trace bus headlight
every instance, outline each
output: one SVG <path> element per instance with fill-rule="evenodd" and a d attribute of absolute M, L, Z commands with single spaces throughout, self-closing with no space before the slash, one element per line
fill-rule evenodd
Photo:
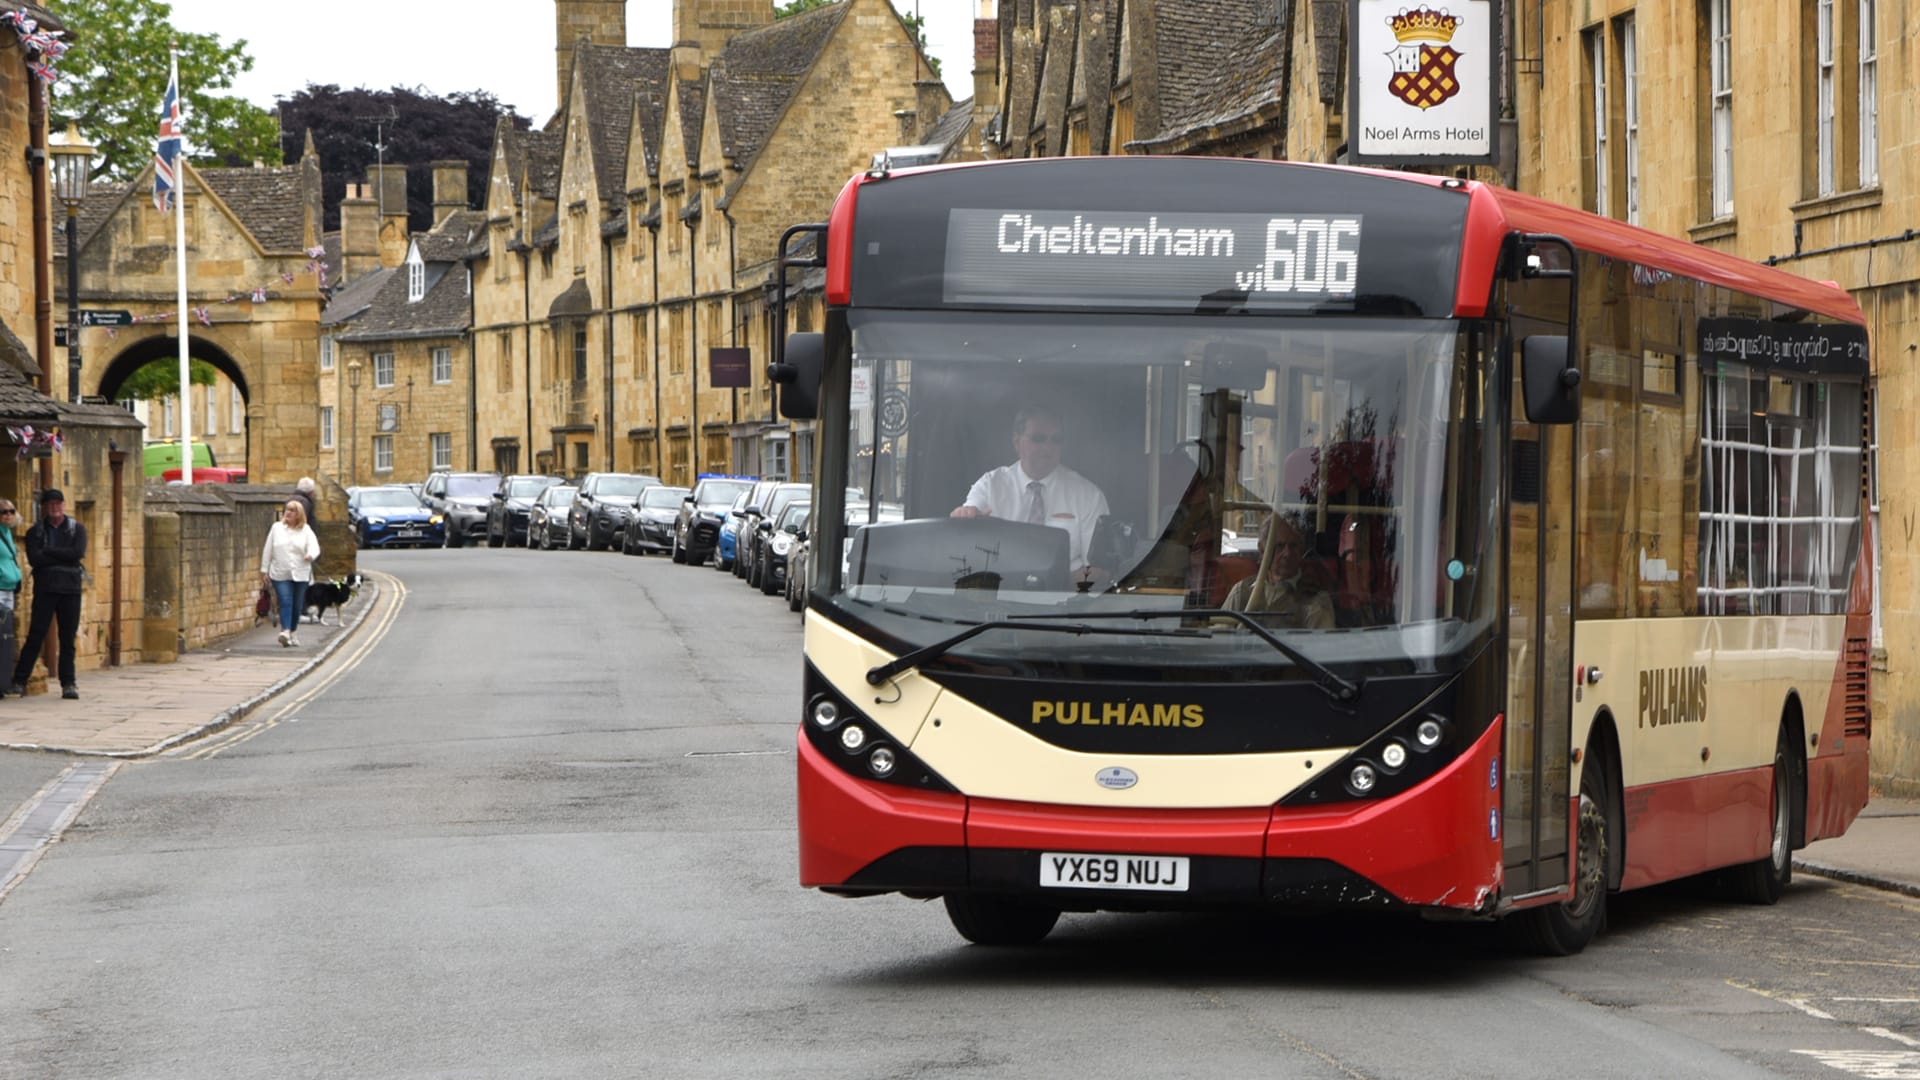
<path fill-rule="evenodd" d="M 894 752 L 885 746 L 875 747 L 869 756 L 868 761 L 869 768 L 875 777 L 884 778 L 893 772 L 896 762 Z"/>
<path fill-rule="evenodd" d="M 1383 767 L 1390 771 L 1396 771 L 1405 765 L 1408 752 L 1404 744 L 1395 741 L 1386 743 L 1381 750 L 1381 760 Z"/>
<path fill-rule="evenodd" d="M 832 700 L 819 700 L 814 705 L 811 711 L 811 718 L 814 724 L 823 729 L 831 729 L 840 721 L 839 707 Z"/>
<path fill-rule="evenodd" d="M 857 724 L 852 724 L 843 729 L 840 736 L 841 745 L 849 752 L 858 752 L 864 745 L 866 741 L 866 734 L 863 728 Z"/>
<path fill-rule="evenodd" d="M 1429 750 L 1437 746 L 1444 736 L 1444 727 L 1437 719 L 1429 718 L 1420 722 L 1416 730 L 1415 736 L 1418 746 L 1424 750 Z"/>
<path fill-rule="evenodd" d="M 1377 774 L 1373 767 L 1364 763 L 1353 766 L 1348 778 L 1348 786 L 1350 790 L 1359 795 L 1370 794 L 1377 784 Z"/>

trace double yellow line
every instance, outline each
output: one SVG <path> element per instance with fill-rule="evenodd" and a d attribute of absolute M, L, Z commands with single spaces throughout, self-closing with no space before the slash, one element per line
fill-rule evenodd
<path fill-rule="evenodd" d="M 300 710 L 361 664 L 369 653 L 382 641 L 396 620 L 408 593 L 406 586 L 392 575 L 380 574 L 382 609 L 370 616 L 375 622 L 345 657 L 330 660 L 326 674 L 271 715 L 245 723 L 205 744 L 177 754 L 180 758 L 190 760 L 210 759 L 296 717 Z"/>

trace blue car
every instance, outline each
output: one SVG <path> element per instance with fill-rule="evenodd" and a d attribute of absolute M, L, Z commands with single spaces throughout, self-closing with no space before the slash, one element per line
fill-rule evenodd
<path fill-rule="evenodd" d="M 744 510 L 751 499 L 753 489 L 749 488 L 736 498 L 722 520 L 717 535 L 714 564 L 717 570 L 728 571 L 733 568 L 736 556 L 739 532 L 744 520 Z"/>
<path fill-rule="evenodd" d="M 400 546 L 439 547 L 445 544 L 445 522 L 441 515 L 424 504 L 418 495 L 403 486 L 358 488 L 348 498 L 348 522 L 360 549 Z"/>

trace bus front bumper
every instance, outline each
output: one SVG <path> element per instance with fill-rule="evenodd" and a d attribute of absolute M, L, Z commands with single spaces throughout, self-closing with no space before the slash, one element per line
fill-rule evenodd
<path fill-rule="evenodd" d="M 1428 781 L 1394 798 L 1317 807 L 1270 806 L 1220 809 L 1115 809 L 1014 802 L 916 790 L 854 778 L 823 757 L 802 734 L 798 741 L 800 872 L 802 885 L 852 895 L 896 892 L 924 896 L 966 891 L 1024 896 L 1062 909 L 1153 909 L 1218 906 L 1401 907 L 1489 913 L 1502 881 L 1499 763 L 1502 727 L 1497 721 L 1468 750 Z M 1187 884 L 1176 892 L 1042 885 L 1042 858 L 1063 853 L 1184 857 Z"/>

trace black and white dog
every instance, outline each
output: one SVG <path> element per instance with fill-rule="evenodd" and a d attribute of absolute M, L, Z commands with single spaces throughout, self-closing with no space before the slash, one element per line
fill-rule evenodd
<path fill-rule="evenodd" d="M 343 621 L 342 608 L 354 598 L 362 581 L 362 576 L 357 572 L 345 577 L 328 581 L 316 581 L 310 584 L 305 595 L 305 608 L 313 614 L 314 622 L 325 625 L 324 615 L 330 607 L 336 611 L 336 625 Z"/>

